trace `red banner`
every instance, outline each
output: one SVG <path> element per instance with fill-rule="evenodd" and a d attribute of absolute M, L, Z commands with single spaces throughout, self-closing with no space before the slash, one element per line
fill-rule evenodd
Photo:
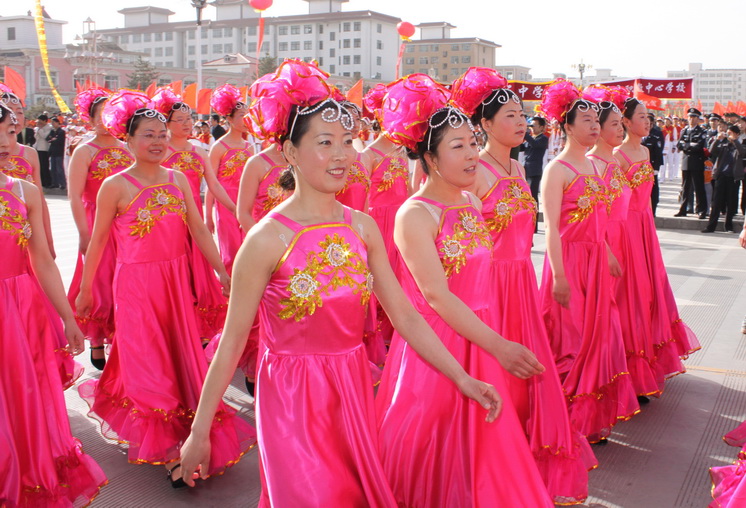
<path fill-rule="evenodd" d="M 693 78 L 669 79 L 660 79 L 638 78 L 634 79 L 603 82 L 599 83 L 605 85 L 623 86 L 632 94 L 634 94 L 636 84 L 643 93 L 662 99 L 692 99 L 692 86 Z"/>
<path fill-rule="evenodd" d="M 545 87 L 552 83 L 550 82 L 542 82 L 538 83 L 534 82 L 514 81 L 509 81 L 509 88 L 513 91 L 524 101 L 540 101 Z"/>

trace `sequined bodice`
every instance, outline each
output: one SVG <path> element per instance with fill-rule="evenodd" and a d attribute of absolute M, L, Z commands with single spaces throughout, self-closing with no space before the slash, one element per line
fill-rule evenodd
<path fill-rule="evenodd" d="M 8 177 L 22 179 L 27 181 L 33 183 L 33 169 L 31 163 L 24 157 L 25 147 L 20 144 L 20 151 L 18 155 L 11 155 L 7 164 L 2 172 Z"/>
<path fill-rule="evenodd" d="M 272 353 L 293 355 L 314 354 L 336 354 L 350 351 L 361 344 L 364 322 L 372 289 L 373 279 L 368 267 L 366 245 L 351 225 L 351 209 L 345 208 L 345 222 L 303 226 L 275 212 L 270 212 L 268 216 L 291 229 L 294 233 L 265 290 L 260 307 L 260 314 L 262 339 Z"/>
<path fill-rule="evenodd" d="M 563 161 L 559 161 L 574 171 L 577 175 L 564 190 L 562 199 L 559 231 L 563 241 L 596 242 L 604 242 L 608 220 L 607 193 L 606 186 L 602 177 L 596 174 L 580 174 L 571 166 Z"/>
<path fill-rule="evenodd" d="M 0 278 L 13 277 L 27 272 L 27 252 L 28 242 L 32 234 L 32 230 L 28 218 L 26 205 L 12 190 L 15 182 L 14 178 L 8 178 L 8 182 L 4 188 L 0 189 L 0 250 L 3 254 L 2 263 L 0 263 Z"/>
<path fill-rule="evenodd" d="M 346 205 L 361 211 L 367 212 L 367 210 L 363 210 L 368 195 L 371 187 L 371 181 L 367 171 L 362 161 L 362 155 L 358 153 L 356 159 L 352 164 L 349 170 L 344 188 L 336 194 L 337 200 Z"/>
<path fill-rule="evenodd" d="M 183 194 L 174 181 L 173 171 L 169 171 L 169 182 L 150 186 L 143 186 L 135 179 L 129 175 L 122 175 L 138 189 L 133 198 L 124 211 L 114 218 L 113 229 L 116 236 L 117 252 L 117 260 L 121 263 L 136 263 L 171 260 L 186 253 L 187 243 L 186 208 Z"/>
<path fill-rule="evenodd" d="M 278 165 L 267 155 L 263 153 L 259 155 L 270 165 L 270 169 L 264 175 L 257 189 L 257 193 L 252 212 L 252 216 L 255 221 L 259 221 L 278 205 L 288 198 L 290 194 L 283 189 L 279 183 L 279 178 L 286 166 L 284 165 Z"/>
<path fill-rule="evenodd" d="M 189 182 L 193 197 L 195 201 L 198 205 L 198 209 L 202 209 L 200 198 L 200 193 L 201 179 L 203 178 L 205 169 L 205 162 L 201 155 L 194 149 L 187 151 L 175 151 L 169 146 L 170 155 L 160 164 L 164 167 L 183 173 Z"/>
<path fill-rule="evenodd" d="M 373 168 L 370 178 L 370 207 L 401 205 L 408 196 L 408 178 L 409 176 L 407 160 L 397 152 L 385 154 L 371 147 L 370 149 L 382 156 L 381 162 Z"/>
<path fill-rule="evenodd" d="M 130 154 L 124 146 L 104 147 L 100 147 L 91 143 L 87 144 L 97 150 L 90 163 L 82 198 L 85 204 L 89 206 L 95 207 L 96 199 L 99 191 L 104 179 L 120 172 L 132 165 L 134 161 Z"/>
<path fill-rule="evenodd" d="M 498 179 L 481 199 L 483 204 L 482 214 L 490 233 L 493 244 L 493 259 L 511 260 L 526 259 L 530 254 L 537 215 L 537 204 L 531 195 L 529 185 L 522 176 L 505 177 L 497 173 L 492 166 L 484 161 L 479 161 Z"/>
<path fill-rule="evenodd" d="M 596 156 L 590 156 L 605 166 L 603 177 L 607 190 L 609 221 L 623 221 L 627 219 L 632 191 L 625 175 L 619 163 L 615 160 L 611 161 L 607 161 Z"/>
<path fill-rule="evenodd" d="M 225 145 L 228 149 L 221 158 L 217 172 L 217 178 L 223 186 L 230 197 L 234 202 L 237 198 L 238 190 L 240 179 L 247 161 L 252 154 L 248 144 L 241 148 L 231 148 Z"/>
<path fill-rule="evenodd" d="M 626 175 L 629 185 L 632 190 L 632 196 L 630 202 L 630 210 L 637 211 L 641 211 L 651 209 L 651 203 L 650 198 L 655 181 L 653 168 L 648 160 L 637 161 L 633 163 L 622 150 L 616 151 L 628 162 L 629 166 Z"/>

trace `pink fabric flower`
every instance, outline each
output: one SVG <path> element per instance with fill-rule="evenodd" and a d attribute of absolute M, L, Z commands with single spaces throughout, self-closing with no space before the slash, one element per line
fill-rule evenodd
<path fill-rule="evenodd" d="M 450 102 L 460 109 L 470 117 L 473 115 L 479 105 L 492 94 L 495 90 L 508 87 L 508 81 L 494 69 L 479 67 L 470 67 L 465 73 L 454 81 L 451 87 L 451 98 Z"/>
<path fill-rule="evenodd" d="M 6 93 L 15 95 L 15 94 L 11 88 L 6 85 L 2 83 L 0 83 L 0 94 L 4 94 Z"/>
<path fill-rule="evenodd" d="M 109 90 L 98 87 L 92 87 L 78 93 L 75 98 L 74 103 L 78 116 L 85 122 L 91 123 L 90 113 L 93 103 L 98 99 L 102 97 L 109 97 L 113 94 Z"/>
<path fill-rule="evenodd" d="M 567 112 L 575 101 L 582 98 L 580 90 L 572 83 L 563 79 L 557 79 L 545 88 L 541 102 L 537 109 L 544 114 L 545 117 L 551 120 L 564 121 L 564 117 Z"/>
<path fill-rule="evenodd" d="M 594 84 L 586 88 L 583 92 L 583 98 L 598 103 L 605 101 L 612 102 L 618 107 L 620 111 L 624 111 L 624 104 L 627 98 L 631 96 L 625 87 L 617 86 L 609 86 Z"/>
<path fill-rule="evenodd" d="M 137 110 L 143 108 L 152 108 L 153 105 L 149 97 L 144 92 L 129 90 L 120 90 L 109 98 L 103 109 L 102 116 L 102 121 L 104 125 L 111 134 L 120 139 L 125 139 L 127 134 L 127 124 Z"/>
<path fill-rule="evenodd" d="M 381 109 L 384 97 L 387 91 L 387 85 L 379 83 L 366 94 L 363 99 L 363 113 L 366 118 L 373 120 L 379 120 L 378 114 Z"/>
<path fill-rule="evenodd" d="M 167 117 L 171 114 L 172 109 L 175 104 L 182 102 L 182 98 L 175 93 L 170 87 L 159 87 L 156 91 L 151 100 L 153 102 L 155 109 Z"/>
<path fill-rule="evenodd" d="M 427 131 L 430 117 L 438 110 L 446 106 L 450 95 L 447 89 L 434 81 L 431 77 L 425 74 L 412 74 L 390 84 L 382 105 L 380 117 L 380 122 L 383 134 L 392 141 L 414 150 Z"/>
<path fill-rule="evenodd" d="M 235 109 L 237 105 L 242 99 L 239 89 L 234 86 L 229 84 L 225 84 L 215 89 L 211 96 L 210 104 L 213 110 L 222 116 L 229 116 Z"/>

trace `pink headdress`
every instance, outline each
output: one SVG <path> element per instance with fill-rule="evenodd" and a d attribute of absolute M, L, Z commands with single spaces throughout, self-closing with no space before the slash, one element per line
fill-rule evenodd
<path fill-rule="evenodd" d="M 0 82 L 0 101 L 8 105 L 23 105 L 20 99 L 14 92 L 11 88 L 4 84 Z"/>
<path fill-rule="evenodd" d="M 91 87 L 78 93 L 75 98 L 74 103 L 77 112 L 80 118 L 85 122 L 91 123 L 91 111 L 94 105 L 106 100 L 113 94 L 107 89 L 95 87 Z"/>
<path fill-rule="evenodd" d="M 327 105 L 322 113 L 322 118 L 328 122 L 341 121 L 344 127 L 351 129 L 353 125 L 351 116 L 335 97 L 337 95 L 344 100 L 340 92 L 336 94 L 326 81 L 328 75 L 313 64 L 297 60 L 285 60 L 274 74 L 265 75 L 257 80 L 250 88 L 250 95 L 254 97 L 245 120 L 251 131 L 256 136 L 279 144 L 284 137 L 291 134 L 298 116 L 310 114 Z M 292 126 L 287 126 L 294 106 L 298 108 Z"/>
<path fill-rule="evenodd" d="M 582 94 L 584 99 L 589 100 L 598 104 L 600 109 L 613 109 L 620 114 L 623 111 L 625 102 L 630 96 L 626 88 L 619 86 L 608 86 L 595 84 L 586 88 Z"/>
<path fill-rule="evenodd" d="M 520 98 L 508 88 L 508 81 L 494 69 L 478 67 L 470 67 L 465 73 L 454 81 L 451 87 L 451 103 L 455 104 L 468 115 L 472 116 L 480 105 L 489 99 L 488 104 L 495 100 L 503 104 L 507 103 L 511 99 L 520 104 Z"/>
<path fill-rule="evenodd" d="M 579 89 L 572 83 L 563 79 L 558 79 L 546 87 L 543 93 L 542 101 L 536 109 L 543 113 L 545 117 L 551 120 L 555 120 L 561 123 L 565 122 L 565 115 L 572 109 L 576 102 L 580 101 L 584 103 L 583 106 L 589 109 L 599 110 L 597 106 L 591 102 L 583 98 Z"/>
<path fill-rule="evenodd" d="M 363 113 L 366 118 L 378 120 L 377 115 L 379 113 L 382 106 L 384 97 L 387 91 L 387 85 L 380 83 L 368 91 L 368 93 L 363 97 Z"/>
<path fill-rule="evenodd" d="M 382 131 L 387 138 L 412 150 L 416 150 L 417 144 L 423 141 L 428 130 L 439 127 L 447 122 L 452 127 L 457 128 L 466 123 L 471 127 L 471 122 L 465 113 L 456 107 L 449 105 L 450 94 L 447 89 L 433 80 L 430 76 L 423 74 L 412 74 L 390 84 L 381 108 L 380 119 Z M 444 112 L 441 119 L 434 123 L 435 115 L 440 111 Z"/>
<path fill-rule="evenodd" d="M 241 93 L 238 88 L 229 84 L 225 84 L 215 89 L 212 93 L 210 103 L 212 109 L 222 116 L 229 116 L 236 110 L 238 105 L 243 103 Z"/>
<path fill-rule="evenodd" d="M 109 98 L 104 107 L 102 114 L 102 121 L 104 125 L 111 134 L 116 137 L 123 140 L 130 132 L 134 116 L 144 116 L 147 118 L 155 118 L 165 123 L 167 118 L 153 108 L 153 104 L 149 97 L 144 93 L 139 91 L 125 90 L 120 90 Z"/>
<path fill-rule="evenodd" d="M 154 104 L 154 108 L 161 113 L 168 119 L 175 110 L 191 113 L 191 108 L 185 103 L 184 103 L 182 98 L 178 95 L 169 87 L 159 87 L 156 91 L 151 100 Z"/>

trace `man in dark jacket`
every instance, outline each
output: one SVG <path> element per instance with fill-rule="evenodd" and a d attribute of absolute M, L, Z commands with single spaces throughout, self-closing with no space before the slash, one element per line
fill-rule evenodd
<path fill-rule="evenodd" d="M 52 129 L 46 139 L 49 143 L 50 170 L 51 176 L 51 188 L 66 189 L 66 182 L 64 168 L 65 142 L 66 134 L 59 121 L 55 116 L 51 119 Z"/>
<path fill-rule="evenodd" d="M 654 114 L 648 114 L 652 126 L 647 137 L 643 137 L 642 144 L 648 148 L 650 157 L 650 161 L 654 171 L 654 185 L 651 194 L 651 202 L 653 215 L 655 215 L 657 206 L 659 199 L 659 190 L 658 177 L 660 169 L 664 161 L 663 157 L 665 140 L 662 130 L 656 124 L 656 120 Z"/>
<path fill-rule="evenodd" d="M 544 132 L 546 125 L 545 119 L 538 117 L 533 117 L 529 125 L 529 131 L 527 131 L 524 138 L 524 142 L 521 146 L 521 151 L 525 152 L 524 166 L 526 171 L 526 177 L 530 187 L 531 193 L 538 204 L 538 197 L 541 179 L 543 171 L 543 163 L 545 154 L 548 147 L 548 139 Z"/>
<path fill-rule="evenodd" d="M 689 108 L 688 113 L 689 125 L 684 129 L 678 142 L 677 147 L 682 154 L 681 166 L 682 170 L 682 203 L 679 211 L 674 217 L 683 217 L 687 215 L 687 208 L 690 203 L 692 187 L 696 196 L 696 211 L 701 219 L 705 219 L 707 215 L 707 199 L 704 180 L 705 158 L 705 151 L 707 139 L 707 131 L 699 123 L 701 112 L 695 108 Z"/>
<path fill-rule="evenodd" d="M 715 162 L 713 170 L 713 180 L 715 184 L 709 221 L 707 227 L 701 231 L 705 233 L 715 232 L 721 211 L 725 210 L 725 232 L 733 232 L 733 220 L 738 204 L 738 188 L 737 181 L 743 180 L 744 176 L 743 158 L 746 148 L 739 142 L 740 128 L 734 124 L 727 128 L 727 134 L 721 131 L 712 141 L 709 148 L 712 158 Z"/>
<path fill-rule="evenodd" d="M 211 134 L 216 142 L 220 138 L 226 134 L 226 130 L 220 125 L 220 116 L 216 114 L 213 114 L 210 119 L 211 125 Z"/>

